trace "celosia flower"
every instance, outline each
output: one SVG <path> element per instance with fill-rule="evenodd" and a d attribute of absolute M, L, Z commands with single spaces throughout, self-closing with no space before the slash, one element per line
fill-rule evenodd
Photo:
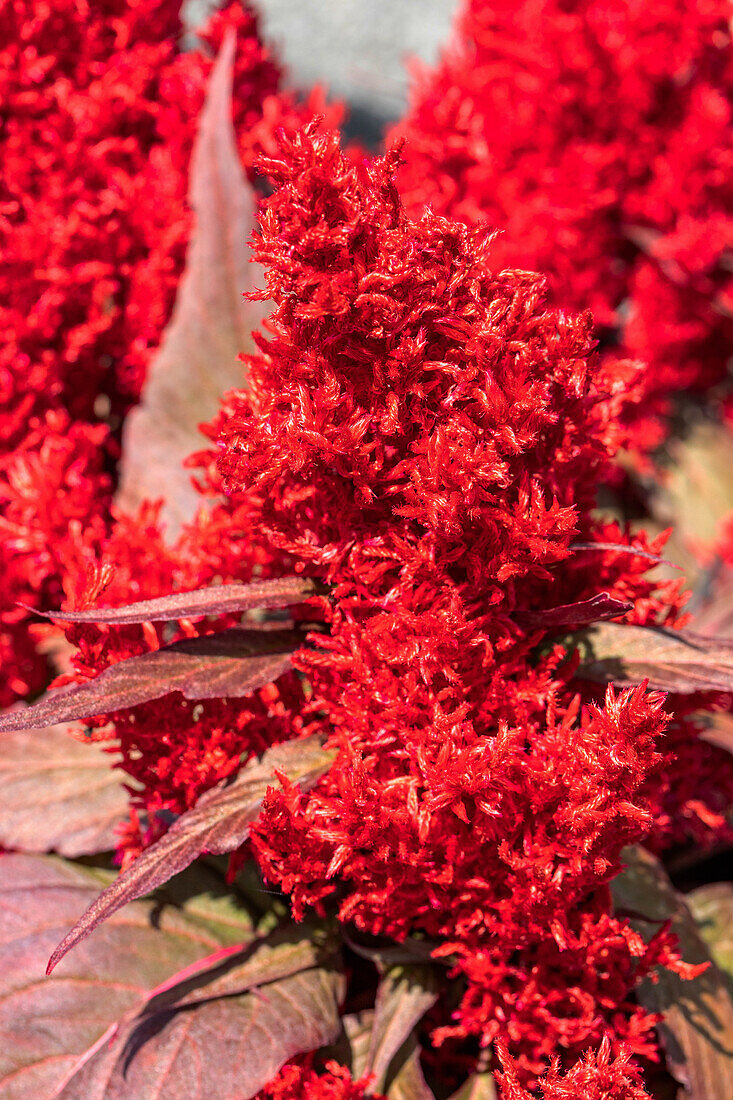
<path fill-rule="evenodd" d="M 340 752 L 335 765 L 307 796 L 288 784 L 266 796 L 251 848 L 267 878 L 290 894 L 295 915 L 336 906 L 340 918 L 369 933 L 428 938 L 464 985 L 460 1004 L 433 1030 L 435 1044 L 450 1038 L 505 1039 L 527 1082 L 560 1050 L 569 1063 L 606 1036 L 623 1039 L 634 1054 L 655 1056 L 654 1019 L 632 1001 L 636 982 L 655 965 L 680 966 L 665 928 L 648 947 L 610 907 L 608 883 L 620 869 L 622 848 L 649 835 L 665 799 L 675 802 L 662 766 L 667 717 L 659 697 L 640 688 L 602 696 L 576 678 L 577 665 L 547 627 L 533 625 L 532 614 L 606 592 L 632 602 L 634 621 L 676 623 L 682 602 L 678 583 L 657 585 L 644 575 L 649 563 L 619 550 L 577 550 L 593 542 L 629 545 L 629 534 L 593 518 L 597 483 L 608 469 L 634 368 L 617 373 L 594 354 L 590 318 L 547 308 L 543 278 L 516 271 L 492 271 L 492 235 L 428 213 L 413 221 L 403 209 L 394 182 L 400 153 L 355 165 L 344 159 L 335 136 L 306 129 L 262 165 L 279 186 L 263 205 L 256 257 L 265 263 L 274 312 L 257 356 L 248 357 L 249 389 L 227 395 L 218 424 L 216 455 L 201 459 L 212 490 L 225 486 L 229 499 L 204 513 L 167 555 L 131 524 L 107 546 L 106 561 L 116 569 L 104 598 L 111 604 L 164 590 L 301 570 L 323 582 L 330 595 L 311 602 L 307 621 L 323 620 L 295 661 L 307 683 L 290 674 L 244 703 L 212 701 L 192 710 L 176 695 L 112 717 L 128 770 L 144 784 L 135 802 L 153 814 L 181 808 L 267 742 L 321 731 Z M 69 634 L 81 646 L 80 676 L 159 643 L 159 629 L 83 627 Z M 697 744 L 694 726 L 679 726 L 690 744 Z"/>
<path fill-rule="evenodd" d="M 565 1076 L 561 1071 L 557 1059 L 540 1083 L 540 1094 L 543 1100 L 577 1100 L 581 1096 L 587 1100 L 651 1100 L 642 1085 L 639 1070 L 632 1062 L 627 1049 L 622 1048 L 613 1052 L 609 1041 L 605 1038 L 597 1051 L 589 1051 Z M 497 1074 L 501 1092 L 501 1100 L 534 1100 L 533 1095 L 523 1087 L 505 1047 L 499 1043 L 497 1047 L 504 1072 Z"/>
<path fill-rule="evenodd" d="M 27 613 L 18 603 L 56 605 L 62 596 L 61 577 L 68 571 L 82 574 L 92 562 L 108 530 L 103 517 L 110 504 L 110 480 L 104 465 L 107 427 L 73 421 L 65 410 L 56 408 L 30 420 L 25 438 L 11 451 L 0 453 L 0 562 L 4 606 L 0 614 L 0 706 L 41 688 L 48 679 L 44 661 L 36 651 L 27 628 Z"/>
<path fill-rule="evenodd" d="M 422 1029 L 435 1050 L 460 1050 L 461 1066 L 494 1043 L 502 1062 L 502 1100 L 589 1098 L 648 1100 L 632 1058 L 659 1059 L 655 1023 L 634 993 L 659 965 L 691 977 L 665 924 L 647 944 L 612 903 L 609 888 L 629 843 L 657 846 L 724 833 L 733 780 L 731 760 L 700 740 L 695 712 L 708 698 L 666 699 L 642 686 L 606 691 L 584 681 L 572 610 L 603 593 L 637 624 L 677 626 L 684 616 L 681 583 L 650 580 L 648 558 L 663 545 L 597 518 L 596 494 L 632 424 L 640 446 L 659 409 L 657 380 L 620 352 L 652 347 L 664 380 L 717 378 L 719 350 L 729 337 L 721 247 L 705 238 L 712 224 L 724 242 L 730 229 L 723 183 L 730 39 L 717 0 L 698 7 L 665 53 L 657 17 L 637 4 L 541 4 L 469 4 L 463 44 L 446 61 L 407 128 L 415 144 L 403 173 L 409 208 L 398 193 L 400 146 L 372 161 L 342 154 L 337 138 L 314 125 L 275 140 L 312 109 L 276 93 L 279 74 L 259 42 L 250 12 L 235 5 L 214 19 L 206 39 L 215 49 L 228 25 L 238 30 L 234 112 L 242 161 L 252 175 L 254 156 L 277 187 L 263 203 L 256 250 L 275 309 L 248 367 L 248 388 L 227 394 L 211 434 L 215 449 L 195 457 L 210 501 L 172 547 L 165 543 L 154 504 L 111 523 L 116 429 L 139 388 L 172 306 L 191 222 L 185 199 L 188 158 L 211 59 L 201 53 L 177 54 L 178 3 L 29 5 L 13 0 L 0 15 L 3 106 L 11 120 L 0 139 L 12 170 L 0 193 L 0 225 L 9 292 L 0 314 L 9 336 L 2 358 L 0 508 L 6 602 L 37 600 L 115 604 L 225 581 L 307 574 L 320 594 L 293 610 L 306 641 L 283 677 L 241 699 L 186 700 L 178 693 L 89 721 L 90 738 L 115 741 L 131 785 L 131 815 L 119 853 L 129 863 L 208 790 L 274 743 L 318 733 L 335 751 L 333 765 L 306 794 L 280 774 L 229 873 L 251 853 L 268 881 L 288 894 L 297 919 L 312 911 L 427 952 L 444 976 Z M 225 615 L 199 623 L 69 627 L 76 681 L 174 639 L 227 629 L 237 618 Z M 259 1100 L 360 1100 L 374 1081 L 306 1054 L 282 1066 Z M 43 686 L 43 672 L 13 605 L 2 620 L 10 635 L 5 698 Z M 622 346 L 599 358 L 590 314 L 566 312 L 589 303 Z M 663 303 L 675 323 L 658 333 L 650 302 Z M 508 35 L 526 24 L 529 48 L 520 60 Z M 697 156 L 691 137 L 704 121 L 711 155 Z M 679 202 L 671 166 L 689 182 L 686 204 Z M 490 152 L 482 144 L 488 118 L 497 123 Z M 509 226 L 503 238 L 484 226 L 493 219 Z M 550 281 L 516 266 L 547 266 Z"/>
<path fill-rule="evenodd" d="M 38 3 L 34 0 L 11 0 L 0 7 L 0 244 L 0 509 L 2 593 L 0 599 L 1 706 L 43 686 L 48 678 L 45 660 L 34 652 L 18 602 L 58 605 L 61 575 L 98 548 L 110 524 L 109 503 L 115 446 L 107 431 L 119 428 L 120 416 L 139 395 L 147 365 L 171 313 L 192 222 L 187 202 L 188 165 L 212 58 L 200 50 L 180 54 L 180 0 Z M 309 105 L 277 92 L 281 72 L 259 40 L 256 19 L 248 7 L 235 2 L 213 17 L 203 37 L 213 53 L 230 27 L 237 35 L 234 81 L 234 120 L 244 165 L 251 171 L 253 156 L 272 144 L 274 131 L 282 124 L 298 125 L 323 99 L 317 91 Z"/>
<path fill-rule="evenodd" d="M 401 183 L 411 212 L 426 206 L 469 224 L 488 224 L 501 230 L 491 258 L 496 269 L 516 266 L 546 273 L 555 302 L 566 308 L 591 308 L 605 341 L 646 362 L 645 401 L 635 415 L 634 444 L 646 449 L 657 441 L 660 433 L 645 416 L 663 411 L 670 395 L 691 386 L 706 386 L 723 378 L 733 343 L 729 254 L 733 237 L 731 110 L 733 98 L 733 53 L 728 0 L 705 0 L 699 3 L 609 0 L 464 0 L 453 41 L 434 71 L 417 74 L 410 113 L 394 132 L 407 138 Z"/>
<path fill-rule="evenodd" d="M 302 1100 L 306 1097 L 313 1100 L 366 1100 L 371 1097 L 375 1100 L 384 1100 L 382 1094 L 373 1092 L 369 1087 L 370 1081 L 369 1076 L 354 1082 L 350 1071 L 334 1061 L 327 1062 L 324 1070 L 319 1072 L 309 1065 L 310 1059 L 306 1058 L 283 1067 L 278 1074 L 258 1095 L 257 1100 Z"/>
<path fill-rule="evenodd" d="M 650 1050 L 649 1020 L 628 1004 L 641 945 L 614 926 L 594 931 L 625 974 L 603 986 L 584 967 L 590 930 L 581 933 L 582 920 L 602 923 L 606 881 L 618 870 L 621 847 L 651 828 L 650 798 L 644 791 L 660 764 L 654 741 L 665 725 L 658 701 L 638 691 L 609 696 L 603 708 L 582 711 L 557 676 L 558 653 L 532 655 L 541 635 L 521 628 L 522 611 L 588 595 L 599 574 L 562 567 L 573 541 L 597 533 L 590 513 L 597 478 L 613 442 L 612 383 L 593 356 L 587 320 L 547 310 L 538 278 L 490 269 L 491 238 L 430 214 L 410 222 L 392 184 L 397 155 L 350 170 L 333 140 L 301 135 L 265 167 L 281 186 L 266 203 L 257 255 L 268 267 L 268 291 L 275 303 L 272 339 L 261 341 L 262 357 L 250 359 L 250 389 L 228 399 L 223 410 L 219 464 L 230 490 L 249 502 L 253 526 L 302 567 L 334 586 L 329 629 L 299 661 L 313 688 L 311 715 L 343 749 L 341 759 L 303 805 L 295 790 L 269 796 L 254 835 L 254 850 L 267 875 L 291 893 L 296 912 L 338 891 L 340 916 L 367 931 L 399 938 L 416 931 L 447 942 L 470 981 L 456 1027 L 489 1041 L 503 1020 L 513 1037 L 526 1011 L 521 1047 L 528 1066 L 559 1044 L 578 1051 L 628 1013 L 628 1037 L 635 1050 Z M 589 1023 L 572 1028 L 543 989 L 534 1014 L 520 976 L 514 1005 L 477 1018 L 471 1006 L 471 961 L 490 944 L 505 988 L 505 969 L 517 953 L 555 952 L 557 972 L 576 966 Z M 643 601 L 652 586 L 615 555 L 603 563 L 604 586 L 622 585 Z"/>

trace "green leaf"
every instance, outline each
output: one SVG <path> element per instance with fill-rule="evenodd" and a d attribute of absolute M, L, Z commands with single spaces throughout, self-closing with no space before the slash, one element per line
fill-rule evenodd
<path fill-rule="evenodd" d="M 663 968 L 656 969 L 657 982 L 644 978 L 637 987 L 636 993 L 640 1002 L 648 1011 L 662 1014 L 663 1021 L 658 1028 L 669 1071 L 686 1089 L 689 1100 L 718 1100 L 733 1095 L 733 1004 L 725 978 L 714 963 L 683 898 L 675 892 L 660 862 L 642 848 L 635 847 L 624 850 L 625 869 L 611 884 L 615 907 L 618 911 L 634 914 L 631 924 L 648 941 L 666 919 L 679 940 L 681 954 L 685 962 L 693 964 L 710 962 L 708 969 L 696 978 L 686 980 Z"/>
<path fill-rule="evenodd" d="M 697 924 L 698 932 L 706 944 L 714 961 L 727 978 L 732 993 L 733 991 L 733 882 L 719 882 L 706 885 L 695 890 L 686 896 L 687 904 Z"/>

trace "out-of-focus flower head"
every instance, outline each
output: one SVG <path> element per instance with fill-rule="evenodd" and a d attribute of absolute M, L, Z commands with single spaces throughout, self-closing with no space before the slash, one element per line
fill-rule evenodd
<path fill-rule="evenodd" d="M 453 41 L 434 70 L 416 74 L 410 111 L 394 132 L 407 139 L 401 183 L 410 211 L 430 208 L 469 224 L 487 224 L 501 231 L 491 257 L 495 268 L 520 267 L 546 273 L 554 301 L 569 309 L 591 308 L 606 344 L 646 363 L 645 399 L 633 413 L 632 444 L 644 451 L 660 440 L 659 414 L 667 411 L 670 393 L 717 383 L 724 375 L 733 344 L 730 261 L 733 226 L 731 112 L 733 101 L 733 51 L 728 0 L 667 0 L 651 5 L 640 0 L 464 0 Z"/>

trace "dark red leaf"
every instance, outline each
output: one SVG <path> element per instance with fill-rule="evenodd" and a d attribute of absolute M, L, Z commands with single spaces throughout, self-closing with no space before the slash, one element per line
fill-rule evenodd
<path fill-rule="evenodd" d="M 275 771 L 282 772 L 306 791 L 327 771 L 336 755 L 325 751 L 319 738 L 312 737 L 275 746 L 258 759 L 250 761 L 233 781 L 218 786 L 202 795 L 194 808 L 180 817 L 163 837 L 149 848 L 100 895 L 52 954 L 48 968 L 49 974 L 67 952 L 121 907 L 153 890 L 188 866 L 203 852 L 221 854 L 237 849 L 248 836 L 250 827 L 257 816 L 266 790 L 276 782 Z"/>
<path fill-rule="evenodd" d="M 601 683 L 613 682 L 623 686 L 634 685 L 648 679 L 650 688 L 677 693 L 692 693 L 704 691 L 733 691 L 733 642 L 705 637 L 688 631 L 675 631 L 663 628 L 629 625 L 609 622 L 600 624 L 572 638 L 580 652 L 581 660 L 577 675 Z"/>
<path fill-rule="evenodd" d="M 271 609 L 284 608 L 308 599 L 315 591 L 314 583 L 306 578 L 291 576 L 271 580 L 257 581 L 247 584 L 231 584 L 214 586 L 141 601 L 120 607 L 107 609 L 93 609 L 77 612 L 63 611 L 35 612 L 48 618 L 63 622 L 98 623 L 124 625 L 212 616 L 258 609 Z"/>
<path fill-rule="evenodd" d="M 0 842 L 5 848 L 31 852 L 55 851 L 72 858 L 111 850 L 116 844 L 115 830 L 125 817 L 130 797 L 123 786 L 121 772 L 114 768 L 114 755 L 95 742 L 82 743 L 73 737 L 67 727 L 56 726 L 40 730 L 23 730 L 3 736 L 0 757 Z"/>
<path fill-rule="evenodd" d="M 337 953 L 336 946 L 339 941 L 333 930 L 323 923 L 308 922 L 299 924 L 287 923 L 277 928 L 269 935 L 237 949 L 225 948 L 202 960 L 171 978 L 161 989 L 153 990 L 143 1010 L 143 1014 L 154 1014 L 173 1008 L 188 1007 L 216 997 L 234 996 L 321 965 L 332 966 Z"/>
<path fill-rule="evenodd" d="M 643 549 L 622 544 L 603 542 L 592 542 L 590 543 L 575 543 L 570 545 L 569 549 L 576 551 L 607 551 L 639 557 L 657 564 L 663 564 L 674 568 L 678 568 L 675 563 Z"/>
<path fill-rule="evenodd" d="M 516 617 L 520 625 L 535 628 L 552 629 L 572 625 L 580 625 L 617 617 L 631 610 L 634 606 L 632 602 L 618 600 L 603 592 L 587 600 L 543 610 L 531 610 L 518 612 Z"/>
<path fill-rule="evenodd" d="M 126 511 L 135 511 L 143 500 L 165 498 L 162 516 L 173 534 L 194 515 L 200 500 L 183 460 L 205 444 L 198 425 L 214 417 L 223 391 L 245 384 L 244 368 L 238 354 L 253 349 L 251 331 L 259 326 L 265 308 L 244 298 L 244 293 L 263 281 L 257 264 L 253 264 L 248 243 L 255 221 L 255 197 L 240 164 L 232 122 L 232 71 L 235 43 L 232 34 L 226 36 L 213 69 L 191 161 L 189 196 L 196 218 L 172 318 L 148 373 L 140 405 L 129 413 L 124 423 L 118 504 Z"/>
<path fill-rule="evenodd" d="M 58 1095 L 59 1100 L 133 1100 L 153 1096 L 158 1100 L 209 1100 L 213 1097 L 235 1097 L 240 1100 L 254 1098 L 289 1058 L 332 1042 L 341 1029 L 337 1005 L 343 994 L 343 983 L 336 969 L 320 965 L 255 987 L 245 994 L 203 998 L 194 1005 L 145 1014 L 128 1021 L 111 1044 L 101 1045 Z"/>
<path fill-rule="evenodd" d="M 331 1059 L 349 1068 L 353 1079 L 357 1080 L 365 1075 L 374 1014 L 372 1009 L 351 1013 L 347 1013 L 341 1016 L 342 1031 L 336 1041 L 327 1048 L 320 1052 L 320 1057 L 325 1061 Z"/>
<path fill-rule="evenodd" d="M 129 1013 L 137 1013 L 147 1002 L 149 990 L 225 944 L 246 943 L 254 938 L 254 923 L 239 899 L 215 875 L 197 873 L 197 884 L 204 896 L 187 898 L 181 907 L 150 900 L 134 902 L 123 914 L 115 917 L 58 968 L 51 980 L 43 977 L 47 956 L 64 928 L 80 916 L 110 875 L 73 865 L 55 857 L 8 854 L 3 855 L 0 890 L 0 1094 L 6 1100 L 51 1100 L 110 1028 Z"/>
<path fill-rule="evenodd" d="M 242 696 L 275 679 L 291 666 L 291 653 L 302 643 L 302 636 L 289 631 L 254 631 L 232 629 L 213 635 L 184 639 L 155 651 L 123 660 L 109 667 L 92 680 L 54 691 L 29 708 L 0 715 L 0 732 L 46 726 L 128 708 L 176 691 L 191 700 Z"/>
<path fill-rule="evenodd" d="M 361 936 L 358 941 L 345 925 L 341 931 L 343 940 L 355 954 L 374 963 L 381 972 L 396 966 L 426 962 L 451 968 L 455 962 L 448 956 L 442 956 L 437 960 L 433 958 L 433 950 L 441 944 L 436 940 L 420 939 L 409 937 L 399 943 L 390 940 L 386 937 Z"/>

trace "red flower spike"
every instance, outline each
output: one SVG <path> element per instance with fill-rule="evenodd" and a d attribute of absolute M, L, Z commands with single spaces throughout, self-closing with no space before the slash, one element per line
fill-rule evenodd
<path fill-rule="evenodd" d="M 268 293 L 275 303 L 270 339 L 260 339 L 261 356 L 249 359 L 250 391 L 227 396 L 220 421 L 218 464 L 234 506 L 300 569 L 333 586 L 330 625 L 296 661 L 313 685 L 312 722 L 347 751 L 307 798 L 273 792 L 253 832 L 253 849 L 266 876 L 291 894 L 296 916 L 338 891 L 341 918 L 368 932 L 400 939 L 414 931 L 447 943 L 469 985 L 451 1034 L 489 1040 L 503 1026 L 520 1037 L 526 1071 L 539 1067 L 560 1045 L 576 1055 L 611 1022 L 636 1053 L 653 1053 L 652 1020 L 631 1003 L 641 945 L 624 924 L 610 919 L 605 885 L 618 870 L 622 846 L 652 829 L 662 759 L 655 744 L 666 723 L 658 698 L 636 688 L 584 710 L 557 675 L 559 653 L 539 659 L 533 651 L 544 629 L 525 630 L 528 614 L 594 599 L 601 584 L 610 597 L 633 604 L 632 618 L 652 622 L 664 598 L 678 600 L 679 584 L 655 594 L 645 559 L 607 550 L 575 557 L 573 542 L 628 543 L 629 539 L 591 520 L 595 488 L 618 439 L 616 382 L 593 354 L 588 317 L 572 318 L 546 308 L 542 279 L 516 272 L 491 273 L 492 236 L 429 214 L 410 221 L 393 186 L 399 151 L 372 163 L 350 166 L 333 138 L 307 131 L 283 140 L 282 154 L 263 165 L 281 187 L 265 201 L 256 255 L 267 267 Z M 608 962 L 603 986 L 587 967 L 592 945 Z M 479 979 L 478 960 L 490 956 L 493 976 Z M 560 1003 L 575 988 L 583 1013 Z M 533 964 L 547 982 L 530 991 Z"/>
<path fill-rule="evenodd" d="M 628 1049 L 623 1047 L 613 1052 L 608 1037 L 604 1037 L 598 1049 L 589 1051 L 567 1074 L 562 1074 L 558 1060 L 554 1061 L 548 1073 L 539 1081 L 539 1093 L 530 1093 L 522 1086 L 511 1058 L 503 1044 L 497 1043 L 497 1050 L 503 1070 L 497 1074 L 500 1090 L 501 1100 L 533 1100 L 537 1094 L 544 1100 L 577 1100 L 580 1096 L 588 1100 L 652 1100 L 642 1085 L 639 1069 L 632 1063 Z"/>
<path fill-rule="evenodd" d="M 664 931 L 651 953 L 624 920 L 612 915 L 608 890 L 625 845 L 691 828 L 689 805 L 712 806 L 731 773 L 705 771 L 704 792 L 690 761 L 698 750 L 697 731 L 683 709 L 639 688 L 606 694 L 574 680 L 577 665 L 557 641 L 556 609 L 588 607 L 601 591 L 610 608 L 631 606 L 627 622 L 676 624 L 681 617 L 681 585 L 647 578 L 653 560 L 623 551 L 631 545 L 656 558 L 663 544 L 594 519 L 595 492 L 623 435 L 618 423 L 629 399 L 613 369 L 595 356 L 589 316 L 573 317 L 547 307 L 543 279 L 518 271 L 491 272 L 492 236 L 429 213 L 410 220 L 394 184 L 400 152 L 355 165 L 341 154 L 335 137 L 309 129 L 285 138 L 261 165 L 280 186 L 264 201 L 256 257 L 265 263 L 275 313 L 249 362 L 250 389 L 227 395 L 212 434 L 217 449 L 198 458 L 206 487 L 229 497 L 201 514 L 174 549 L 161 553 L 151 514 L 120 527 L 104 550 L 114 570 L 103 600 L 109 606 L 208 585 L 297 575 L 326 585 L 329 594 L 294 612 L 311 625 L 308 646 L 293 656 L 297 670 L 241 705 L 212 700 L 193 713 L 164 700 L 110 716 L 128 770 L 143 786 L 135 800 L 153 823 L 148 837 L 127 836 L 132 850 L 163 832 L 167 818 L 267 744 L 308 734 L 325 735 L 341 754 L 308 795 L 290 786 L 268 793 L 249 842 L 266 878 L 290 895 L 295 916 L 338 906 L 339 917 L 366 933 L 426 937 L 448 956 L 464 991 L 451 1019 L 440 1005 L 431 1021 L 433 1043 L 505 1040 L 524 1088 L 559 1055 L 567 1067 L 610 1033 L 636 1056 L 656 1056 L 655 1019 L 633 1002 L 635 983 L 654 965 L 679 966 L 672 939 Z M 119 628 L 83 623 L 67 628 L 79 647 L 78 678 L 152 646 L 138 624 Z M 667 770 L 665 731 L 689 756 L 684 781 Z M 234 625 L 224 613 L 215 622 L 185 628 L 194 635 Z M 84 608 L 96 593 L 92 579 L 88 594 L 68 592 Z"/>
<path fill-rule="evenodd" d="M 621 354 L 646 362 L 639 405 L 624 410 L 631 444 L 643 451 L 655 448 L 665 430 L 658 419 L 669 411 L 669 396 L 692 387 L 704 388 L 723 379 L 733 343 L 729 254 L 733 237 L 733 199 L 727 182 L 733 169 L 733 145 L 730 138 L 733 103 L 733 50 L 727 0 L 705 0 L 691 5 L 679 0 L 661 0 L 653 5 L 633 0 L 463 0 L 453 39 L 434 70 L 417 72 L 409 111 L 390 136 L 406 139 L 400 183 L 409 211 L 416 216 L 426 207 L 470 225 L 488 224 L 501 230 L 491 257 L 494 271 L 514 267 L 546 273 L 554 302 L 571 309 L 592 308 L 603 338 Z"/>
<path fill-rule="evenodd" d="M 314 1100 L 384 1100 L 383 1094 L 375 1093 L 369 1088 L 371 1079 L 368 1075 L 354 1082 L 348 1069 L 334 1061 L 328 1061 L 323 1069 L 319 1071 L 311 1067 L 312 1058 L 307 1056 L 284 1066 L 275 1079 L 268 1084 L 258 1095 L 256 1100 L 301 1100 L 305 1097 Z"/>

